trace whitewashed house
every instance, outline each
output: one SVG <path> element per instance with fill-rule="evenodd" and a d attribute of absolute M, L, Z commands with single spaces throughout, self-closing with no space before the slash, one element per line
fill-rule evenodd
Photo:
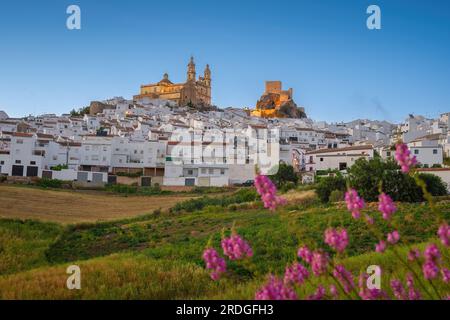
<path fill-rule="evenodd" d="M 374 154 L 374 150 L 372 145 L 364 145 L 362 146 L 355 146 L 343 148 L 314 150 L 306 153 L 306 171 L 329 170 L 327 169 L 336 170 L 345 170 L 353 165 L 355 161 L 361 158 L 372 159 Z"/>

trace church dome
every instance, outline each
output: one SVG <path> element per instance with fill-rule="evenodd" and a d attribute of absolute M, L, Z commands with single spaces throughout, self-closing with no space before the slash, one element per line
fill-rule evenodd
<path fill-rule="evenodd" d="M 169 76 L 166 72 L 163 76 L 163 79 L 157 84 L 174 84 L 169 80 Z"/>

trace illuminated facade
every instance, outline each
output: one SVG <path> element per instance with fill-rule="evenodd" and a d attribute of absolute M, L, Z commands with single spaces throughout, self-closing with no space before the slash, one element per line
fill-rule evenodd
<path fill-rule="evenodd" d="M 185 106 L 190 103 L 194 105 L 211 105 L 211 72 L 208 64 L 206 66 L 203 77 L 196 78 L 196 67 L 193 56 L 191 58 L 188 65 L 187 76 L 187 81 L 184 83 L 172 83 L 169 79 L 169 75 L 165 73 L 162 80 L 157 83 L 144 85 L 141 86 L 139 95 L 133 97 L 134 101 L 147 97 L 151 99 L 163 99 L 176 102 L 180 106 Z"/>

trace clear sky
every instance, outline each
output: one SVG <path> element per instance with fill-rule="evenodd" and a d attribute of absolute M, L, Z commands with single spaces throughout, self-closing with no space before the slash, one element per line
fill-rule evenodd
<path fill-rule="evenodd" d="M 221 107 L 253 107 L 263 91 L 265 80 L 281 80 L 286 88 L 293 87 L 296 104 L 304 106 L 308 115 L 316 120 L 336 121 L 366 118 L 399 121 L 411 113 L 433 117 L 450 110 L 450 1 L 426 0 L 344 0 L 275 1 L 255 0 L 160 1 L 146 0 L 70 0 L 14 1 L 0 1 L 0 107 L 13 117 L 50 112 L 59 114 L 88 104 L 92 100 L 100 100 L 116 96 L 129 98 L 138 93 L 140 84 L 160 81 L 164 72 L 168 72 L 172 81 L 183 82 L 186 77 L 186 67 L 190 54 L 195 56 L 198 74 L 208 62 L 211 66 L 213 81 L 213 103 Z M 66 9 L 72 3 L 81 7 L 82 29 L 70 31 L 66 27 Z M 366 26 L 366 9 L 372 3 L 381 7 L 382 30 L 368 30 Z"/>

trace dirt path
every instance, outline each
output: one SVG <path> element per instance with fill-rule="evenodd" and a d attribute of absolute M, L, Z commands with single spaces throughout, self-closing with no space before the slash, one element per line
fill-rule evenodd
<path fill-rule="evenodd" d="M 190 195 L 139 196 L 132 196 L 126 197 L 118 195 L 103 194 L 98 192 L 84 192 L 45 190 L 31 188 L 0 185 L 0 218 L 9 218 L 34 219 L 57 222 L 66 224 L 70 223 L 91 222 L 121 219 L 149 213 L 158 208 L 167 209 L 179 202 L 194 197 Z"/>

